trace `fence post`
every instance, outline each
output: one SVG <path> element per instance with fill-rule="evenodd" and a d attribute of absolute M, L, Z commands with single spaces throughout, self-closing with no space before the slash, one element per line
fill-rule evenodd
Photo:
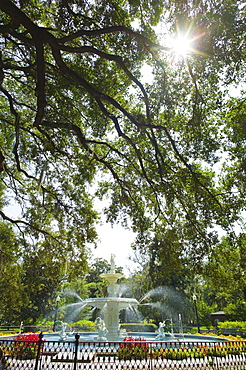
<path fill-rule="evenodd" d="M 153 349 L 152 345 L 153 347 L 153 343 L 150 347 L 150 354 L 149 358 L 150 356 L 150 361 L 149 366 L 150 370 L 154 369 L 153 368 L 153 361 L 152 363 L 153 359 Z"/>
<path fill-rule="evenodd" d="M 42 331 L 39 335 L 39 338 L 38 345 L 36 358 L 34 370 L 38 370 L 38 362 L 40 358 L 41 347 L 43 343 L 43 336 Z"/>
<path fill-rule="evenodd" d="M 80 335 L 77 333 L 76 332 L 75 339 L 75 346 L 74 361 L 74 370 L 76 370 L 77 364 L 77 357 L 78 351 L 79 341 Z"/>

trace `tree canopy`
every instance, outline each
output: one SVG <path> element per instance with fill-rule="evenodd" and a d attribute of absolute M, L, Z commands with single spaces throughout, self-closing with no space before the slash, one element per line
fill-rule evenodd
<path fill-rule="evenodd" d="M 3 219 L 17 226 L 24 236 L 41 243 L 47 238 L 62 246 L 64 256 L 69 255 L 72 262 L 74 253 L 86 259 L 85 244 L 96 241 L 95 223 L 99 217 L 93 206 L 93 197 L 107 200 L 105 212 L 109 221 L 131 226 L 138 236 L 135 247 L 143 251 L 156 239 L 174 249 L 173 255 L 183 255 L 195 265 L 208 255 L 213 245 L 218 242 L 218 228 L 233 238 L 234 226 L 241 221 L 245 205 L 245 96 L 240 93 L 245 64 L 245 30 L 243 5 L 235 1 L 160 1 L 134 0 L 89 1 L 5 0 L 0 3 L 1 19 L 0 27 L 1 41 L 0 68 L 1 177 L 5 190 L 5 197 L 11 197 L 21 206 L 20 218 L 9 217 L 6 211 L 0 210 Z M 169 38 L 184 33 L 191 41 L 192 48 L 186 56 L 176 56 Z M 145 77 L 144 70 L 147 64 L 153 73 Z M 238 91 L 234 98 L 229 94 L 232 87 Z"/>

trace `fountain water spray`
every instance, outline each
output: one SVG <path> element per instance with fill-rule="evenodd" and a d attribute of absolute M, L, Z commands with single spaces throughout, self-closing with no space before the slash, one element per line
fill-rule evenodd
<path fill-rule="evenodd" d="M 109 342 L 107 341 L 117 342 L 122 340 L 122 336 L 120 332 L 119 317 L 120 311 L 124 309 L 128 312 L 138 312 L 137 308 L 140 304 L 135 298 L 124 298 L 120 296 L 118 280 L 124 277 L 124 275 L 120 273 L 116 273 L 114 260 L 115 256 L 111 254 L 111 266 L 109 272 L 100 276 L 106 279 L 108 283 L 107 291 L 109 296 L 100 298 L 90 298 L 83 300 L 76 294 L 70 291 L 68 293 L 79 298 L 80 302 L 67 305 L 68 308 L 72 307 L 79 311 L 86 306 L 92 306 L 92 311 L 97 308 L 101 310 L 101 315 L 96 320 L 96 326 L 98 331 L 98 335 L 96 338 L 94 332 L 89 333 L 85 333 L 80 337 L 82 341 L 87 341 Z M 153 333 L 137 333 L 143 337 L 151 341 L 169 341 L 171 340 L 177 342 L 188 340 L 189 341 L 214 341 L 212 342 L 223 341 L 221 338 L 207 337 L 183 334 L 183 329 L 182 325 L 181 314 L 179 314 L 178 317 L 179 333 L 174 334 L 172 318 L 164 320 L 165 321 L 159 323 L 159 334 Z M 142 302 L 146 299 L 154 296 L 156 297 L 160 296 L 171 295 L 175 300 L 178 305 L 181 300 L 180 296 L 168 287 L 158 287 L 147 293 L 139 302 Z M 62 324 L 61 330 L 58 334 L 61 340 L 66 340 L 67 335 L 71 335 L 66 333 L 66 324 L 61 321 L 57 321 Z M 153 306 L 162 309 L 160 302 L 156 303 L 152 302 L 141 303 L 141 305 Z M 134 332 L 127 335 L 134 336 Z M 167 312 L 167 308 L 165 308 L 165 313 Z"/>
<path fill-rule="evenodd" d="M 100 309 L 102 313 L 104 322 L 107 332 L 104 337 L 106 337 L 108 341 L 118 341 L 122 339 L 120 332 L 119 318 L 119 314 L 121 310 L 129 308 L 134 308 L 138 306 L 139 302 L 134 298 L 123 298 L 118 296 L 118 292 L 119 286 L 117 283 L 117 281 L 125 276 L 121 273 L 115 273 L 115 257 L 112 253 L 110 263 L 111 261 L 111 267 L 109 272 L 104 274 L 99 275 L 106 279 L 108 283 L 107 291 L 108 293 L 108 297 L 98 298 L 90 298 L 83 301 L 84 304 L 92 306 Z"/>

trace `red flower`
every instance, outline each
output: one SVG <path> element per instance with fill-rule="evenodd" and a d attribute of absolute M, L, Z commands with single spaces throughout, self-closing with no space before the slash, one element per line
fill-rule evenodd
<path fill-rule="evenodd" d="M 37 341 L 39 340 L 39 336 L 37 334 L 33 333 L 29 334 L 17 334 L 19 335 L 15 336 L 15 340 L 24 341 Z"/>

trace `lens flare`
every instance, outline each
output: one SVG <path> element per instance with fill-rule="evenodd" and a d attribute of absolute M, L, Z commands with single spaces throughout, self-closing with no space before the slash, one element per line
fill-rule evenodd
<path fill-rule="evenodd" d="M 172 49 L 175 54 L 185 57 L 192 49 L 191 46 L 191 40 L 185 36 L 178 36 L 177 38 L 173 40 L 173 42 Z"/>

